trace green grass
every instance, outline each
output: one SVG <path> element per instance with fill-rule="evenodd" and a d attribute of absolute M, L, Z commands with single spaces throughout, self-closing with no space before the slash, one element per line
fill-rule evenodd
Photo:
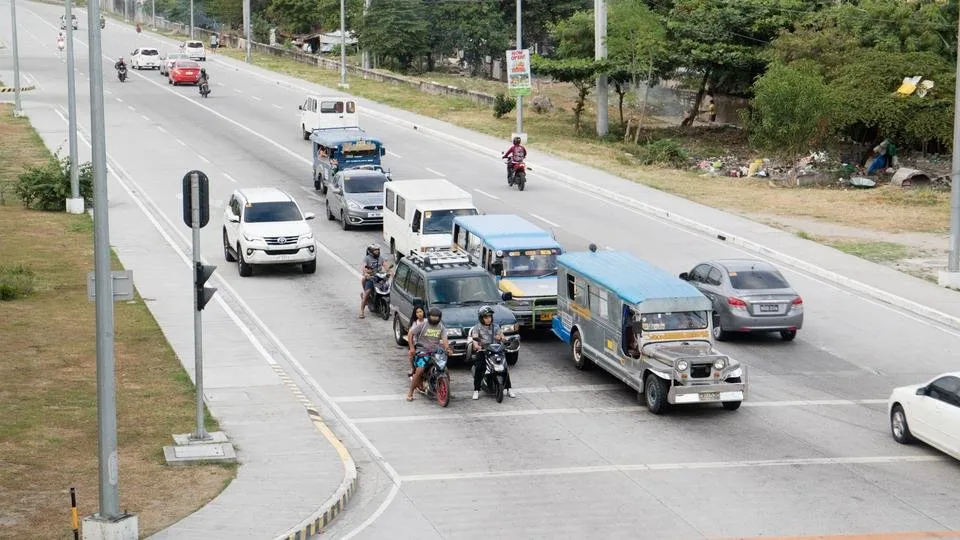
<path fill-rule="evenodd" d="M 899 260 L 910 257 L 913 251 L 908 247 L 902 244 L 888 242 L 855 240 L 822 240 L 825 244 L 848 254 L 853 255 L 874 262 L 887 262 Z"/>

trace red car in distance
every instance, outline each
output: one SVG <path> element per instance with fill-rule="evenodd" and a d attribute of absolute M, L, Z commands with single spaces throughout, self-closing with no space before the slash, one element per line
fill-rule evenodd
<path fill-rule="evenodd" d="M 168 79 L 168 83 L 175 86 L 182 83 L 194 85 L 198 83 L 200 76 L 200 66 L 197 62 L 189 60 L 176 60 L 173 64 L 169 71 Z"/>

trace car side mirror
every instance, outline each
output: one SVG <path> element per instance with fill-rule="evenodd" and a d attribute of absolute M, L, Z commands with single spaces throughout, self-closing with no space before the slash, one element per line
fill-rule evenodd
<path fill-rule="evenodd" d="M 229 221 L 233 223 L 239 223 L 240 221 L 240 217 L 234 214 L 231 214 L 229 217 Z"/>
<path fill-rule="evenodd" d="M 311 212 L 306 212 L 304 215 L 304 219 L 307 220 L 311 220 L 315 218 L 315 214 Z"/>
<path fill-rule="evenodd" d="M 303 109 L 304 111 L 303 105 L 299 105 L 298 108 L 298 109 L 302 111 Z"/>
<path fill-rule="evenodd" d="M 683 272 L 679 274 L 679 279 L 686 281 L 689 281 L 689 275 L 687 272 Z"/>
<path fill-rule="evenodd" d="M 508 301 L 512 300 L 513 297 L 512 292 L 506 291 L 508 292 L 504 292 L 500 295 L 503 301 Z"/>
<path fill-rule="evenodd" d="M 414 222 L 412 223 L 411 224 L 411 231 L 414 232 L 419 232 L 419 224 L 418 222 Z"/>
<path fill-rule="evenodd" d="M 491 270 L 495 275 L 499 277 L 503 276 L 504 271 L 504 267 L 502 262 L 496 259 L 491 265 Z"/>
<path fill-rule="evenodd" d="M 423 299 L 419 297 L 415 297 L 412 301 L 414 308 L 424 308 L 425 304 Z"/>
<path fill-rule="evenodd" d="M 927 387 L 922 387 L 917 389 L 916 394 L 917 395 L 923 396 L 927 395 Z"/>

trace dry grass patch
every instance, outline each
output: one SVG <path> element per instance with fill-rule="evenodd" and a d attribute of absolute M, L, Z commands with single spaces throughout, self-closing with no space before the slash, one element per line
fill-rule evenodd
<path fill-rule="evenodd" d="M 94 513 L 98 507 L 95 320 L 94 304 L 87 299 L 86 276 L 93 266 L 92 230 L 90 217 L 28 210 L 11 200 L 0 209 L 0 258 L 6 266 L 24 266 L 35 274 L 34 292 L 20 299 L 0 302 L 0 440 L 0 525 L 6 538 L 71 538 L 69 519 L 69 487 L 76 487 L 81 515 Z M 194 420 L 194 393 L 192 384 L 141 298 L 115 304 L 115 326 L 121 509 L 139 514 L 141 532 L 148 535 L 186 516 L 218 494 L 233 477 L 235 468 L 216 465 L 168 468 L 162 458 L 162 445 L 172 444 L 171 433 L 191 431 Z M 49 158 L 27 122 L 11 119 L 9 107 L 0 108 L 1 181 L 18 174 L 18 167 Z M 211 420 L 208 430 L 217 428 Z"/>

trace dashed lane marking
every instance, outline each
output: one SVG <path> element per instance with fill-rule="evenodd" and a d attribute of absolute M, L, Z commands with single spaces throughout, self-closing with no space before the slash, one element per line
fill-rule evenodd
<path fill-rule="evenodd" d="M 488 193 L 482 190 L 476 188 L 473 190 L 492 199 L 497 200 L 501 200 L 500 198 L 494 195 Z"/>
<path fill-rule="evenodd" d="M 536 219 L 548 224 L 549 225 L 558 228 L 562 227 L 560 225 L 552 221 L 540 216 L 536 214 L 530 213 L 529 215 L 535 218 Z"/>

